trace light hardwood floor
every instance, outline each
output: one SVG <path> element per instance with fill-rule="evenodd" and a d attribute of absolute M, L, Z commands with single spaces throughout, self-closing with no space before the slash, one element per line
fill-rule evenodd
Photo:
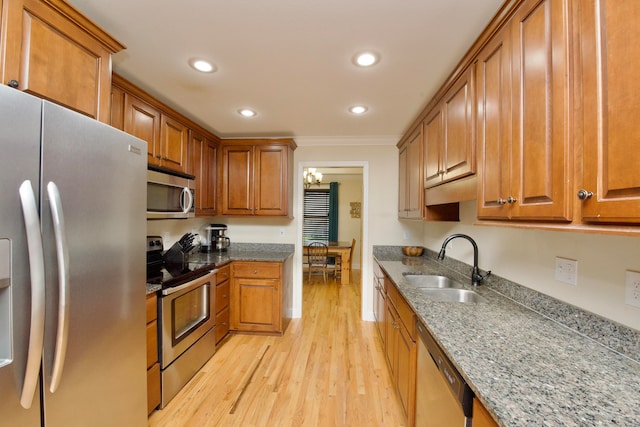
<path fill-rule="evenodd" d="M 405 426 L 405 420 L 393 387 L 374 323 L 360 321 L 360 271 L 353 271 L 351 285 L 341 285 L 332 278 L 324 284 L 321 277 L 312 277 L 312 283 L 303 285 L 303 319 L 293 319 L 282 337 L 235 335 L 226 340 L 207 364 L 164 409 L 154 411 L 149 420 L 149 427 L 218 426 Z"/>

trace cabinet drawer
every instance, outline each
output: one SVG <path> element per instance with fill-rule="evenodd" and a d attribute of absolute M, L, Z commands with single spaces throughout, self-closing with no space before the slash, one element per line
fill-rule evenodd
<path fill-rule="evenodd" d="M 146 301 L 146 323 L 148 323 L 156 319 L 157 319 L 157 298 L 156 294 L 151 294 L 147 296 Z"/>
<path fill-rule="evenodd" d="M 158 352 L 157 329 L 157 322 L 155 320 L 147 324 L 147 329 L 146 333 L 147 335 L 146 339 L 147 351 L 147 368 L 151 367 L 155 363 L 158 361 Z"/>
<path fill-rule="evenodd" d="M 160 403 L 161 398 L 160 387 L 160 370 L 159 363 L 157 363 L 147 370 L 147 389 L 148 411 L 149 415 Z"/>
<path fill-rule="evenodd" d="M 230 281 L 227 281 L 217 285 L 216 288 L 216 292 L 215 309 L 216 313 L 220 313 L 221 311 L 229 306 Z"/>
<path fill-rule="evenodd" d="M 278 279 L 280 278 L 281 263 L 275 263 L 253 262 L 246 263 L 244 262 L 239 262 L 233 264 L 233 271 L 234 277 L 255 278 Z"/>
<path fill-rule="evenodd" d="M 219 284 L 229 279 L 230 277 L 230 265 L 228 264 L 224 266 L 219 268 L 216 274 L 216 283 Z"/>
<path fill-rule="evenodd" d="M 229 308 L 227 307 L 216 315 L 215 338 L 216 344 L 229 332 L 230 326 L 230 319 L 229 314 L 230 316 Z"/>

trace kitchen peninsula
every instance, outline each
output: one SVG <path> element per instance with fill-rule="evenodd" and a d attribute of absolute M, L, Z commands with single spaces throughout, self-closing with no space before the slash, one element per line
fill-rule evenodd
<path fill-rule="evenodd" d="M 637 400 L 640 395 L 640 365 L 637 349 L 639 336 L 637 332 L 537 293 L 519 289 L 518 285 L 490 275 L 481 286 L 473 289 L 488 301 L 470 304 L 437 302 L 428 299 L 406 279 L 406 275 L 435 274 L 451 277 L 468 287 L 470 267 L 456 261 L 445 263 L 437 262 L 435 252 L 429 251 L 422 257 L 404 257 L 398 247 L 380 247 L 373 250 L 374 258 L 413 309 L 417 317 L 428 329 L 470 386 L 476 396 L 500 424 L 506 426 L 545 425 L 640 425 L 640 415 Z M 547 304 L 565 320 L 552 320 L 550 314 L 542 314 Z M 619 338 L 615 349 L 607 348 L 598 338 L 614 343 L 617 334 Z M 595 325 L 603 330 L 591 329 Z"/>

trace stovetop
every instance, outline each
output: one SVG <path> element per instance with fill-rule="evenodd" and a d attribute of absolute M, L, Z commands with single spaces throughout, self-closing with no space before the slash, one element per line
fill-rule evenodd
<path fill-rule="evenodd" d="M 162 238 L 158 236 L 147 236 L 147 283 L 152 284 L 161 285 L 163 289 L 177 286 L 203 276 L 209 272 L 215 267 L 215 263 L 198 261 L 189 261 L 188 257 L 184 257 L 182 262 L 170 262 L 165 259 L 164 255 Z"/>

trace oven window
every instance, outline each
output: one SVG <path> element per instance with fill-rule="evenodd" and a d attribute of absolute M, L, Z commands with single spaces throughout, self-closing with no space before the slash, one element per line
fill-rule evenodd
<path fill-rule="evenodd" d="M 209 319 L 210 315 L 209 307 L 210 289 L 210 284 L 208 283 L 194 289 L 187 293 L 176 298 L 172 302 L 172 341 L 174 346 L 187 336 L 193 330 Z"/>

